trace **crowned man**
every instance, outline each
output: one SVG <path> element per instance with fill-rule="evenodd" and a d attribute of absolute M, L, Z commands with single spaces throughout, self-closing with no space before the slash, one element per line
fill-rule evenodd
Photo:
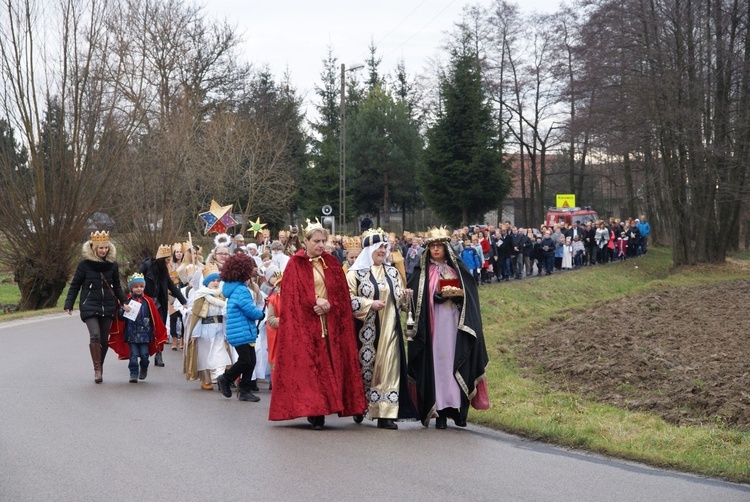
<path fill-rule="evenodd" d="M 335 413 L 341 416 L 364 415 L 366 404 L 353 321 L 351 304 L 346 278 L 337 259 L 325 250 L 327 232 L 319 222 L 311 223 L 309 219 L 303 235 L 306 249 L 297 251 L 290 259 L 284 272 L 284 302 L 279 321 L 276 342 L 276 360 L 269 415 L 269 419 L 275 421 L 306 417 L 314 430 L 323 430 L 326 416 Z"/>

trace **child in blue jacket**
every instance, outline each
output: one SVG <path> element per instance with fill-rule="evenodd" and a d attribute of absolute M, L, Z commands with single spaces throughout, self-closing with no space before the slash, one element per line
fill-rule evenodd
<path fill-rule="evenodd" d="M 467 267 L 472 273 L 478 285 L 479 282 L 480 272 L 482 264 L 477 253 L 476 249 L 472 246 L 470 241 L 466 240 L 464 243 L 464 247 L 460 257 Z"/>
<path fill-rule="evenodd" d="M 227 301 L 226 310 L 226 340 L 237 350 L 238 360 L 226 372 L 217 378 L 219 389 L 225 397 L 231 397 L 230 383 L 240 377 L 238 397 L 240 401 L 259 402 L 260 398 L 252 393 L 251 388 L 254 368 L 256 363 L 255 342 L 258 334 L 256 322 L 264 319 L 264 313 L 255 304 L 247 284 L 252 277 L 255 266 L 255 262 L 252 257 L 244 254 L 235 254 L 228 258 L 221 269 L 220 276 L 224 283 L 222 292 Z"/>

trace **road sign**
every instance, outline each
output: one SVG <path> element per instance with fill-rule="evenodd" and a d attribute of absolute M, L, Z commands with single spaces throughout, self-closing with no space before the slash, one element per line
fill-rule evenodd
<path fill-rule="evenodd" d="M 569 208 L 576 207 L 575 202 L 575 194 L 556 194 L 556 207 L 561 208 Z"/>

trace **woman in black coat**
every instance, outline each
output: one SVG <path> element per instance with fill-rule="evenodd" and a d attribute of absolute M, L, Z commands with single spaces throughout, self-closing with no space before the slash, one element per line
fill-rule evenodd
<path fill-rule="evenodd" d="M 90 351 L 95 373 L 95 383 L 102 383 L 103 363 L 107 352 L 109 330 L 117 310 L 118 301 L 126 305 L 126 298 L 120 283 L 119 269 L 116 259 L 116 248 L 109 240 L 109 232 L 92 232 L 90 240 L 83 244 L 82 251 L 83 259 L 79 262 L 65 301 L 64 309 L 70 316 L 80 290 L 81 294 L 79 307 L 81 319 L 87 326 L 90 338 L 89 343 Z M 129 311 L 127 305 L 124 310 Z"/>
<path fill-rule="evenodd" d="M 167 260 L 171 255 L 171 246 L 165 245 L 161 245 L 155 258 L 149 258 L 143 261 L 139 267 L 138 272 L 144 275 L 146 284 L 144 293 L 153 299 L 155 303 L 163 324 L 166 324 L 168 320 L 168 293 L 171 293 L 173 297 L 179 300 L 182 305 L 187 305 L 187 301 L 177 285 L 171 279 L 167 264 Z M 155 366 L 164 367 L 163 357 L 161 352 L 156 352 L 154 362 Z"/>

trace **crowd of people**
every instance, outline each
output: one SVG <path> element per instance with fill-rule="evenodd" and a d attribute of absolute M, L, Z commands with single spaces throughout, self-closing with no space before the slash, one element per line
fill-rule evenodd
<path fill-rule="evenodd" d="M 122 287 L 115 249 L 108 232 L 94 232 L 86 243 L 65 302 L 65 310 L 71 315 L 77 299 L 82 320 L 87 326 L 95 383 L 103 383 L 103 362 L 109 347 L 128 362 L 129 382 L 134 383 L 147 379 L 151 355 L 156 366 L 165 365 L 161 355 L 171 336 L 171 350 L 182 351 L 184 376 L 206 390 L 218 389 L 223 396 L 231 398 L 236 390 L 239 401 L 260 402 L 259 382 L 267 381 L 270 394 L 269 420 L 276 421 L 306 418 L 313 430 L 324 429 L 327 415 L 350 417 L 358 424 L 366 418 L 377 421 L 377 428 L 395 430 L 399 421 L 419 420 L 426 428 L 434 418 L 436 429 L 447 429 L 448 419 L 464 428 L 470 406 L 481 410 L 490 407 L 485 372 L 488 360 L 482 328 L 475 268 L 468 268 L 453 245 L 457 237 L 441 226 L 407 240 L 374 228 L 357 237 L 331 237 L 319 222 L 309 222 L 300 233 L 294 227 L 272 240 L 266 231 L 248 244 L 242 236 L 217 235 L 213 248 L 204 259 L 201 248 L 188 242 L 160 246 L 153 257 L 144 261 Z"/>
<path fill-rule="evenodd" d="M 473 273 L 478 285 L 510 280 L 552 274 L 556 271 L 575 269 L 634 258 L 646 253 L 651 227 L 644 214 L 639 218 L 615 219 L 582 222 L 574 221 L 535 228 L 524 228 L 513 226 L 509 221 L 496 227 L 490 226 L 463 227 L 454 231 L 451 241 L 451 247 Z M 418 237 L 406 236 L 403 247 L 416 256 L 421 248 Z"/>
<path fill-rule="evenodd" d="M 107 232 L 94 232 L 82 248 L 82 257 L 71 282 L 64 308 L 71 315 L 77 298 L 81 318 L 87 327 L 95 383 L 103 383 L 103 364 L 109 347 L 128 363 L 129 383 L 146 380 L 151 356 L 156 366 L 164 366 L 162 353 L 171 338 L 171 350 L 183 352 L 183 372 L 189 381 L 199 381 L 201 389 L 216 390 L 229 399 L 236 391 L 239 401 L 259 402 L 259 381 L 266 381 L 271 392 L 270 421 L 306 418 L 315 431 L 324 428 L 326 415 L 350 416 L 359 424 L 366 418 L 377 421 L 377 428 L 398 429 L 398 421 L 419 420 L 426 427 L 434 418 L 436 428 L 445 429 L 449 418 L 458 426 L 465 426 L 469 408 L 486 409 L 489 405 L 485 369 L 488 362 L 477 291 L 482 284 L 552 274 L 559 271 L 629 259 L 647 253 L 651 226 L 643 215 L 636 219 L 563 223 L 526 229 L 510 225 L 462 227 L 452 231 L 436 226 L 423 233 L 398 235 L 371 228 L 359 236 L 332 236 L 318 223 L 309 223 L 300 234 L 295 226 L 272 239 L 267 229 L 247 243 L 242 235 L 219 234 L 205 259 L 201 248 L 188 241 L 159 246 L 154 256 L 143 261 L 122 287 L 115 246 Z M 403 325 L 407 314 L 412 324 Z"/>

